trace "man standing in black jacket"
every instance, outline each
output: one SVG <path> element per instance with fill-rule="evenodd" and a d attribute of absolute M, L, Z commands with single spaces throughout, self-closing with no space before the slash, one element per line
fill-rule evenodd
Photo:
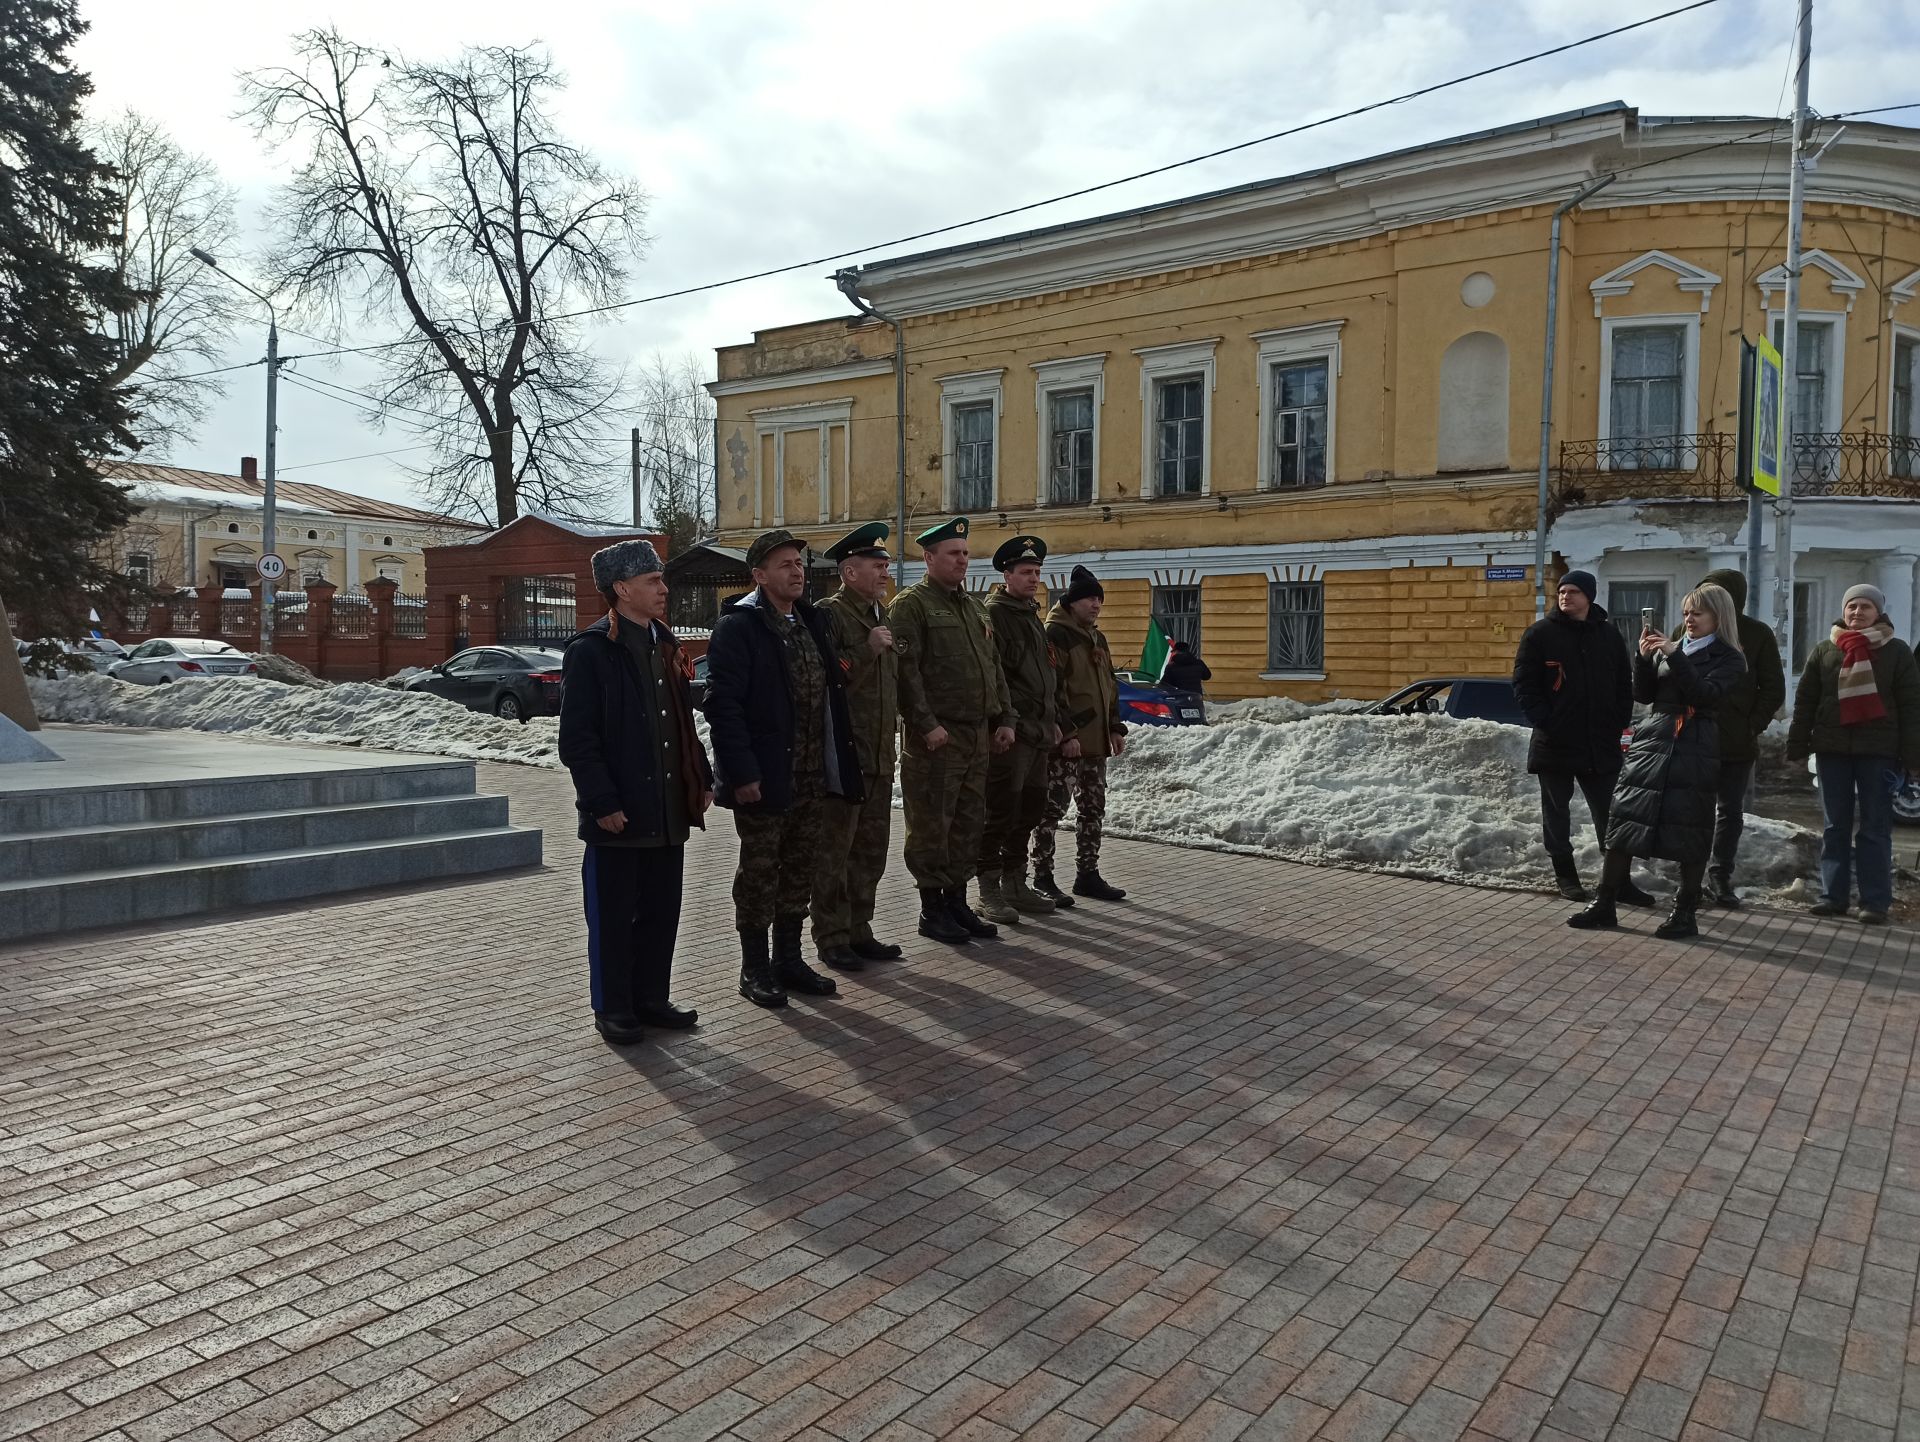
<path fill-rule="evenodd" d="M 741 994 L 761 1007 L 785 1007 L 790 990 L 824 997 L 836 993 L 836 982 L 807 966 L 800 943 L 810 904 L 813 872 L 824 841 L 824 799 L 832 795 L 857 804 L 865 795 L 845 696 L 845 678 L 823 617 L 802 598 L 806 583 L 804 543 L 783 529 L 756 538 L 747 559 L 757 589 L 724 609 L 709 643 L 709 690 L 704 709 L 709 722 L 721 806 L 733 809 L 741 852 L 732 891 L 742 948 Z"/>
<path fill-rule="evenodd" d="M 668 593 L 659 558 L 648 541 L 629 539 L 592 555 L 593 580 L 610 606 L 607 615 L 569 640 L 565 650 L 558 752 L 575 785 L 581 839 L 587 843 L 583 871 L 592 1003 L 597 1031 L 613 1045 L 628 1045 L 642 1040 L 642 1023 L 678 1030 L 696 1024 L 696 1013 L 671 1006 L 668 985 L 681 907 L 685 842 L 712 802 L 712 775 L 693 723 L 687 687 L 692 668 L 664 621 Z"/>
<path fill-rule="evenodd" d="M 1604 844 L 1613 784 L 1622 766 L 1621 736 L 1632 719 L 1632 662 L 1626 643 L 1596 601 L 1597 581 L 1591 573 L 1574 569 L 1564 576 L 1557 590 L 1558 608 L 1527 629 L 1517 651 L 1511 679 L 1517 698 L 1533 729 L 1527 769 L 1539 778 L 1543 818 L 1543 841 L 1554 868 L 1560 894 L 1568 900 L 1587 901 L 1574 858 L 1569 807 L 1576 784 L 1585 797 L 1597 836 Z M 1654 900 L 1629 879 L 1614 899 L 1625 904 L 1651 906 Z"/>

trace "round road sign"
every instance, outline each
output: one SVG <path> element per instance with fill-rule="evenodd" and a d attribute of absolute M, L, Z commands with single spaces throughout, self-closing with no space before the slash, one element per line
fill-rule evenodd
<path fill-rule="evenodd" d="M 274 553 L 267 553 L 257 561 L 257 571 L 265 580 L 276 581 L 286 574 L 287 567 L 282 557 Z"/>

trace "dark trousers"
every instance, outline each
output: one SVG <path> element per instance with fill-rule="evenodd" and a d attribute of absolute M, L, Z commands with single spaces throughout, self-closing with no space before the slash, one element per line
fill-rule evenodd
<path fill-rule="evenodd" d="M 684 846 L 623 847 L 588 844 L 582 870 L 588 940 L 592 1010 L 621 1018 L 632 1018 L 640 1008 L 668 1004 L 672 962 L 682 903 Z"/>
<path fill-rule="evenodd" d="M 1890 909 L 1893 895 L 1892 834 L 1892 802 L 1902 783 L 1901 767 L 1896 759 L 1821 752 L 1816 759 L 1824 826 L 1820 859 L 1823 900 L 1847 907 L 1853 883 L 1857 880 L 1861 908 L 1884 913 Z"/>
<path fill-rule="evenodd" d="M 1633 855 L 1625 850 L 1610 850 L 1605 853 L 1598 891 L 1604 900 L 1613 900 L 1630 880 Z M 1705 876 L 1706 862 L 1678 862 L 1681 890 L 1695 892 L 1696 900 Z"/>
<path fill-rule="evenodd" d="M 1738 845 L 1744 829 L 1745 804 L 1754 765 L 1753 761 L 1722 761 L 1720 765 L 1714 831 L 1711 852 L 1711 870 L 1722 879 L 1731 881 Z"/>
<path fill-rule="evenodd" d="M 1570 806 L 1576 783 L 1584 797 L 1592 819 L 1597 841 L 1604 847 L 1614 778 L 1594 772 L 1579 773 L 1556 771 L 1538 773 L 1542 807 L 1542 839 L 1548 855 L 1556 861 L 1571 861 L 1573 853 Z"/>
<path fill-rule="evenodd" d="M 1012 881 L 1025 879 L 1030 838 L 1043 817 L 1048 790 L 1050 753 L 1048 748 L 1017 742 L 1006 752 L 990 757 L 987 776 L 987 822 L 981 838 L 978 867 L 981 872 L 1008 872 Z"/>

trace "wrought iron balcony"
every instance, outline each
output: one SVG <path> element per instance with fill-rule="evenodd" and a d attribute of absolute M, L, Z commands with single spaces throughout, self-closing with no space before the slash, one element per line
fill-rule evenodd
<path fill-rule="evenodd" d="M 1551 509 L 1557 514 L 1571 508 L 1627 499 L 1729 502 L 1745 498 L 1737 482 L 1737 438 L 1729 433 L 1563 441 L 1551 495 Z M 1794 438 L 1790 484 L 1796 497 L 1877 497 L 1920 500 L 1920 439 L 1861 432 L 1804 435 Z"/>

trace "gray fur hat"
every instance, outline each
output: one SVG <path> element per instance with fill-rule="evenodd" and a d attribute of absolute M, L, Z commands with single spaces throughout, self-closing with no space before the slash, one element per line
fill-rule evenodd
<path fill-rule="evenodd" d="M 617 581 L 661 571 L 663 565 L 652 544 L 643 538 L 622 541 L 596 552 L 591 557 L 592 571 L 595 587 L 603 593 L 609 592 Z"/>

